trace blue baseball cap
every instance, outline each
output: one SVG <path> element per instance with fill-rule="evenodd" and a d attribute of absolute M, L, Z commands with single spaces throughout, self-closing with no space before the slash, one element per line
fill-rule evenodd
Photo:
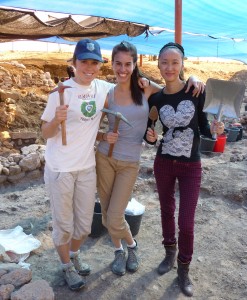
<path fill-rule="evenodd" d="M 74 51 L 74 56 L 79 60 L 85 60 L 89 59 L 96 60 L 102 62 L 104 62 L 103 61 L 99 44 L 95 41 L 90 39 L 83 39 L 79 41 L 78 42 Z"/>

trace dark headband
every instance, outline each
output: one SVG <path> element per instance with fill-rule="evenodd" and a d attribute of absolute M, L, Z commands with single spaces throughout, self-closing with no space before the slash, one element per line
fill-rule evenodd
<path fill-rule="evenodd" d="M 181 45 L 177 43 L 170 42 L 166 44 L 165 44 L 161 49 L 159 52 L 160 55 L 162 51 L 166 48 L 176 48 L 180 50 L 182 53 L 184 57 L 184 49 Z"/>

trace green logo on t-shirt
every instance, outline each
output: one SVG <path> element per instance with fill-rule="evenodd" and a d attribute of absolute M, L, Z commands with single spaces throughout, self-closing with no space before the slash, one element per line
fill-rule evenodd
<path fill-rule="evenodd" d="M 94 100 L 90 101 L 86 101 L 81 104 L 81 110 L 82 114 L 86 117 L 92 117 L 96 112 L 96 104 Z"/>

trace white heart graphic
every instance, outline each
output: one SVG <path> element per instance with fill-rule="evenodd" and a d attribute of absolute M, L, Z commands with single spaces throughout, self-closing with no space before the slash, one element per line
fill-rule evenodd
<path fill-rule="evenodd" d="M 90 113 L 93 109 L 93 105 L 89 104 L 86 106 L 86 111 Z"/>
<path fill-rule="evenodd" d="M 166 133 L 163 138 L 162 153 L 165 154 L 169 154 L 173 156 L 182 156 L 190 157 L 191 153 L 192 143 L 193 145 L 194 131 L 190 128 L 185 128 L 182 132 L 181 129 L 176 131 L 176 127 L 187 127 L 194 115 L 195 111 L 195 107 L 192 101 L 188 100 L 184 100 L 178 105 L 176 113 L 172 106 L 168 105 L 164 105 L 160 110 L 160 118 L 164 125 L 170 129 Z"/>

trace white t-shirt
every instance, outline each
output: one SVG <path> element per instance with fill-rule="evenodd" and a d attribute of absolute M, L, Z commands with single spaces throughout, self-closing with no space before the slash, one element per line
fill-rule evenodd
<path fill-rule="evenodd" d="M 64 89 L 64 103 L 69 105 L 66 123 L 66 131 L 67 145 L 62 145 L 61 126 L 57 135 L 47 140 L 45 155 L 46 163 L 49 169 L 55 172 L 68 172 L 84 170 L 96 165 L 95 162 L 94 146 L 99 126 L 100 119 L 102 114 L 101 110 L 104 106 L 105 100 L 108 92 L 113 84 L 97 79 L 93 80 L 90 86 L 83 86 L 76 83 L 72 78 L 64 82 L 64 85 L 72 87 Z M 50 122 L 55 116 L 56 107 L 60 105 L 59 95 L 57 91 L 49 95 L 47 105 L 41 118 L 43 121 Z"/>

